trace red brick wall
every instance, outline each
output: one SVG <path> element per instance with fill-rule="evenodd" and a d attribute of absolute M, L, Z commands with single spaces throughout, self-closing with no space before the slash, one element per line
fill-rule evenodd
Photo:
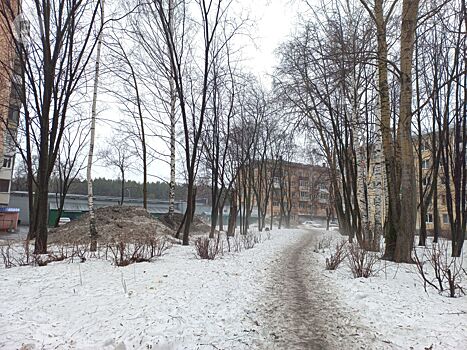
<path fill-rule="evenodd" d="M 13 60 L 14 48 L 11 30 L 13 21 L 18 12 L 18 0 L 11 0 L 8 6 L 7 1 L 1 0 L 0 7 L 0 122 L 0 161 L 3 162 L 4 132 L 8 116 L 8 112 L 10 100 L 10 87 L 11 75 L 13 68 Z"/>

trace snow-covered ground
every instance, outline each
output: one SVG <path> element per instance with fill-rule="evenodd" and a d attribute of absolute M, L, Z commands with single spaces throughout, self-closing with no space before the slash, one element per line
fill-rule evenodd
<path fill-rule="evenodd" d="M 426 293 L 423 286 L 423 282 L 417 271 L 417 267 L 413 264 L 396 264 L 382 260 L 374 267 L 377 272 L 376 277 L 354 279 L 347 262 L 343 262 L 341 266 L 335 271 L 324 271 L 325 275 L 330 278 L 337 287 L 339 293 L 338 298 L 347 308 L 351 310 L 381 339 L 395 349 L 467 349 L 467 295 L 459 298 L 449 298 L 445 294 L 441 295 L 434 289 L 428 286 Z M 467 276 L 464 276 L 461 286 L 467 293 Z M 343 238 L 336 233 L 332 235 L 334 243 Z M 320 254 L 323 265 L 327 254 Z M 464 261 L 463 268 L 467 267 L 467 258 L 464 254 Z"/>
<path fill-rule="evenodd" d="M 250 311 L 254 309 L 259 292 L 256 286 L 263 283 L 267 277 L 267 267 L 278 252 L 303 232 L 298 230 L 273 231 L 269 241 L 263 233 L 264 241 L 251 249 L 229 254 L 213 261 L 199 260 L 195 257 L 193 247 L 174 246 L 162 257 L 153 262 L 136 264 L 121 268 L 113 266 L 107 261 L 89 260 L 84 263 L 59 262 L 40 267 L 0 268 L 0 348 L 13 349 L 55 349 L 249 349 L 251 343 L 250 330 L 254 325 L 254 320 L 249 318 Z"/>
<path fill-rule="evenodd" d="M 52 263 L 44 267 L 0 268 L 0 349 L 275 349 L 279 349 L 261 316 L 261 305 L 267 304 L 268 293 L 280 296 L 282 292 L 270 293 L 272 272 L 277 272 L 287 248 L 298 244 L 311 232 L 303 230 L 274 230 L 269 241 L 263 233 L 263 242 L 248 250 L 227 254 L 213 261 L 200 260 L 195 257 L 193 247 L 174 246 L 154 262 L 135 264 L 123 268 L 113 266 L 109 261 L 95 260 Z M 385 349 L 432 349 L 465 349 L 467 342 L 467 296 L 451 299 L 429 288 L 426 294 L 414 265 L 379 263 L 377 277 L 354 279 L 345 261 L 336 271 L 324 271 L 324 262 L 328 252 L 313 252 L 312 246 L 305 251 L 311 256 L 309 267 L 314 273 L 305 275 L 326 279 L 327 295 L 335 299 L 335 306 L 354 316 L 363 331 L 383 342 Z M 319 293 L 319 287 L 312 277 L 303 277 L 304 285 L 313 293 Z M 312 234 L 336 240 L 341 238 L 338 233 L 313 230 Z M 293 326 L 283 323 L 284 334 L 295 331 Z M 326 314 L 320 317 L 326 321 Z M 467 289 L 465 280 L 462 285 Z"/>

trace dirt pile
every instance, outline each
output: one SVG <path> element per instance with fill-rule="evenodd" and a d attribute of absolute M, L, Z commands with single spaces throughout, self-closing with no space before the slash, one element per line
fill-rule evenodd
<path fill-rule="evenodd" d="M 173 215 L 173 220 L 170 219 L 169 214 L 164 215 L 159 218 L 160 222 L 169 228 L 176 231 L 182 223 L 185 214 L 175 213 Z M 195 216 L 192 223 L 191 228 L 191 233 L 193 234 L 208 233 L 210 230 L 210 225 L 206 224 L 199 216 Z"/>
<path fill-rule="evenodd" d="M 122 237 L 129 240 L 133 239 L 137 239 L 151 235 L 164 236 L 173 234 L 173 230 L 166 226 L 156 219 L 145 209 L 141 207 L 125 206 L 111 206 L 96 209 L 96 225 L 99 237 L 98 241 L 102 243 L 109 242 Z M 49 240 L 51 243 L 56 242 L 75 242 L 83 240 L 89 240 L 89 214 L 83 214 L 80 218 L 58 228 L 50 230 Z"/>

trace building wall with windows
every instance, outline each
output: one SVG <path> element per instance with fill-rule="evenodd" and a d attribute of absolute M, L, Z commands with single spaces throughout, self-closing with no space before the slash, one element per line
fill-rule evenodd
<path fill-rule="evenodd" d="M 281 214 L 281 203 L 290 199 L 290 209 L 291 220 L 297 222 L 319 218 L 322 219 L 326 218 L 329 211 L 333 211 L 333 204 L 331 200 L 330 190 L 331 186 L 328 175 L 328 168 L 324 167 L 292 162 L 283 162 L 281 166 L 275 165 L 275 170 L 269 169 L 267 172 L 268 176 L 273 176 L 272 190 L 267 205 L 267 217 L 271 218 L 271 213 L 277 220 Z M 256 201 L 253 197 L 253 205 L 256 206 Z M 255 178 L 258 174 L 255 168 Z"/>
<path fill-rule="evenodd" d="M 432 134 L 428 134 L 424 136 L 421 149 L 422 159 L 422 178 L 419 180 L 418 171 L 418 158 L 415 159 L 415 165 L 417 173 L 417 186 L 421 180 L 424 189 L 427 189 L 433 181 L 433 161 L 431 145 L 431 140 Z M 437 202 L 441 234 L 446 234 L 450 232 L 450 225 L 446 200 L 446 184 L 445 186 L 446 179 L 443 172 L 442 165 L 441 165 L 438 173 L 437 186 L 438 200 Z M 433 231 L 434 225 L 433 198 L 426 210 L 425 224 L 426 222 L 427 231 Z M 418 210 L 417 221 L 417 229 L 420 229 L 420 210 Z M 415 150 L 415 155 L 418 156 L 418 147 Z M 417 200 L 419 197 L 418 190 L 417 192 Z"/>
<path fill-rule="evenodd" d="M 12 35 L 13 22 L 19 12 L 20 2 L 15 0 L 9 1 L 2 1 L 0 5 L 0 206 L 9 206 L 10 186 L 14 164 L 16 131 L 19 115 L 19 101 L 16 89 L 14 89 L 12 83 L 17 75 L 13 72 L 18 72 L 18 62 L 15 62 L 15 48 Z"/>

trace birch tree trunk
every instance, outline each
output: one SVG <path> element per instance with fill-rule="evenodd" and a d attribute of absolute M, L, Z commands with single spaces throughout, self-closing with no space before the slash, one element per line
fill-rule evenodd
<path fill-rule="evenodd" d="M 375 160 L 374 165 L 373 177 L 374 195 L 374 224 L 373 228 L 374 232 L 374 237 L 373 250 L 380 251 L 380 242 L 382 234 L 382 222 L 383 202 L 386 195 L 383 190 L 383 166 L 384 162 L 382 148 L 382 144 L 381 131 L 379 127 L 380 110 L 379 103 L 379 97 L 378 99 L 377 106 L 376 135 L 374 155 Z"/>
<path fill-rule="evenodd" d="M 104 21 L 104 6 L 105 0 L 101 0 L 101 24 L 100 31 L 97 43 L 96 52 L 96 58 L 94 82 L 92 107 L 91 118 L 91 124 L 90 143 L 88 156 L 87 173 L 88 197 L 89 218 L 90 239 L 91 237 L 90 251 L 96 251 L 97 247 L 97 235 L 96 222 L 93 199 L 92 167 L 95 141 L 95 132 L 97 108 L 98 83 L 99 79 L 100 60 L 102 41 L 102 36 Z"/>
<path fill-rule="evenodd" d="M 359 116 L 357 94 L 358 96 L 358 90 L 354 77 L 352 84 L 352 119 L 351 123 L 353 127 L 352 135 L 355 152 L 357 168 L 356 178 L 357 182 L 356 195 L 358 204 L 361 226 L 361 234 L 363 238 L 363 248 L 367 249 L 368 244 L 371 240 L 369 229 L 369 224 L 367 208 L 368 208 L 366 195 L 367 191 L 365 189 L 367 185 L 366 177 L 366 164 L 364 155 L 366 143 L 364 134 L 361 129 L 361 125 Z"/>
<path fill-rule="evenodd" d="M 174 81 L 174 76 L 172 66 L 171 66 L 169 79 L 170 105 L 170 174 L 169 197 L 169 219 L 173 222 L 174 209 L 175 205 L 175 186 L 176 166 L 175 162 L 176 158 L 176 93 Z M 172 34 L 174 30 L 174 8 L 173 0 L 169 0 L 169 26 Z"/>
<path fill-rule="evenodd" d="M 391 127 L 391 115 L 389 94 L 388 73 L 388 69 L 387 65 L 388 59 L 388 52 L 386 31 L 387 23 L 384 17 L 383 0 L 375 0 L 374 9 L 374 16 L 377 32 L 378 81 L 379 99 L 380 126 L 382 138 L 382 142 L 385 165 L 388 197 L 388 207 L 387 218 L 385 226 L 385 246 L 384 259 L 393 260 L 395 255 L 397 233 L 399 229 L 399 216 L 400 212 L 399 189 L 397 178 L 397 166 Z"/>

